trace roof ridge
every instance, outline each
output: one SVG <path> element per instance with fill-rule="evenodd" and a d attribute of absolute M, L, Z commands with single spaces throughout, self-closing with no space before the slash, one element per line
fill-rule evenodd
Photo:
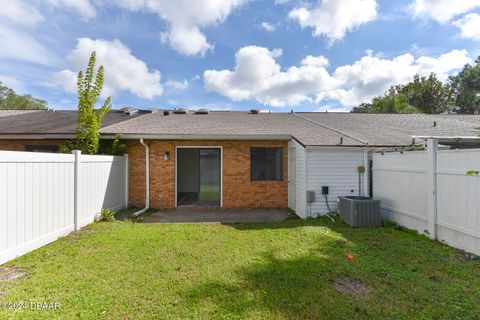
<path fill-rule="evenodd" d="M 368 141 L 356 137 L 352 135 L 335 128 L 328 126 L 317 121 L 312 120 L 301 116 L 295 113 L 293 115 L 304 120 L 315 124 L 320 126 L 324 128 L 335 132 L 342 135 L 346 136 L 359 142 L 364 144 L 368 145 Z"/>

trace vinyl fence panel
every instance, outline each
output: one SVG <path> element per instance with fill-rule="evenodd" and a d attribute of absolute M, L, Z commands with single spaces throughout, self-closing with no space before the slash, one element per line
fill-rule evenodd
<path fill-rule="evenodd" d="M 385 218 L 421 232 L 431 229 L 429 222 L 434 228 L 434 232 L 428 232 L 429 235 L 452 246 L 480 255 L 480 176 L 474 175 L 467 175 L 467 170 L 480 170 L 480 149 L 463 149 L 459 150 L 441 150 L 436 152 L 435 164 L 429 163 L 426 152 L 397 152 L 373 155 L 373 181 L 374 197 L 382 200 L 382 211 Z M 433 187 L 428 187 L 427 172 L 429 167 L 435 167 L 435 182 Z M 436 205 L 433 224 L 428 213 L 428 200 L 431 196 Z"/>
<path fill-rule="evenodd" d="M 125 190 L 126 186 L 125 171 L 125 162 L 123 157 L 115 156 L 93 156 L 81 155 L 80 161 L 79 180 L 79 209 L 78 213 L 79 217 L 79 227 L 85 226 L 94 220 L 95 215 L 99 215 L 103 208 L 108 208 L 115 211 L 126 207 L 125 198 Z"/>
<path fill-rule="evenodd" d="M 126 192 L 127 182 L 126 177 L 127 157 L 93 156 L 82 155 L 80 164 L 78 180 L 80 185 L 79 192 L 75 194 L 75 154 L 57 154 L 22 152 L 0 151 L 0 264 L 51 242 L 62 236 L 66 235 L 75 229 L 74 210 L 75 199 L 79 204 L 79 227 L 90 223 L 103 208 L 120 209 L 127 205 Z"/>

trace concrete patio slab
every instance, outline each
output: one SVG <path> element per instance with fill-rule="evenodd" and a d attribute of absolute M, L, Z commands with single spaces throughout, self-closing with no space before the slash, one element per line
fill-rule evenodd
<path fill-rule="evenodd" d="M 254 223 L 277 222 L 284 221 L 288 219 L 297 218 L 297 216 L 288 212 L 288 210 L 276 209 L 212 209 L 208 210 L 195 208 L 190 209 L 184 208 L 173 210 L 163 210 L 156 212 L 142 220 L 142 223 L 194 223 L 207 222 L 230 223 Z"/>

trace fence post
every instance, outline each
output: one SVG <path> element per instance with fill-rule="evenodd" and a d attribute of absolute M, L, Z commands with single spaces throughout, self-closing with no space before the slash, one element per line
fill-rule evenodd
<path fill-rule="evenodd" d="M 124 171 L 125 177 L 125 208 L 129 207 L 128 206 L 129 196 L 129 156 L 128 154 L 124 154 L 125 168 L 125 173 Z"/>
<path fill-rule="evenodd" d="M 79 228 L 78 220 L 79 208 L 79 179 L 80 173 L 79 173 L 81 161 L 80 159 L 81 155 L 81 151 L 79 150 L 73 150 L 72 153 L 75 157 L 74 170 L 74 230 L 78 230 Z"/>
<path fill-rule="evenodd" d="M 362 174 L 363 176 L 363 192 L 362 196 L 364 196 L 368 197 L 369 195 L 368 191 L 369 187 L 369 174 L 370 170 L 369 169 L 368 152 L 369 151 L 365 150 L 363 156 L 363 165 L 365 169 L 364 173 Z"/>
<path fill-rule="evenodd" d="M 427 207 L 428 227 L 429 236 L 433 239 L 437 238 L 437 186 L 436 180 L 437 176 L 437 159 L 438 139 L 434 138 L 428 138 L 427 141 Z"/>

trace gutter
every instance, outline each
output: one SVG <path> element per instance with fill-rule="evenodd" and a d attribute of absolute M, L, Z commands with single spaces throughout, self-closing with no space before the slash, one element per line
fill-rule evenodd
<path fill-rule="evenodd" d="M 137 217 L 145 212 L 150 209 L 150 192 L 149 163 L 149 147 L 148 145 L 144 143 L 144 139 L 140 137 L 140 142 L 145 148 L 146 156 L 145 161 L 146 181 L 146 186 L 145 207 L 137 212 L 133 213 L 132 217 Z"/>

